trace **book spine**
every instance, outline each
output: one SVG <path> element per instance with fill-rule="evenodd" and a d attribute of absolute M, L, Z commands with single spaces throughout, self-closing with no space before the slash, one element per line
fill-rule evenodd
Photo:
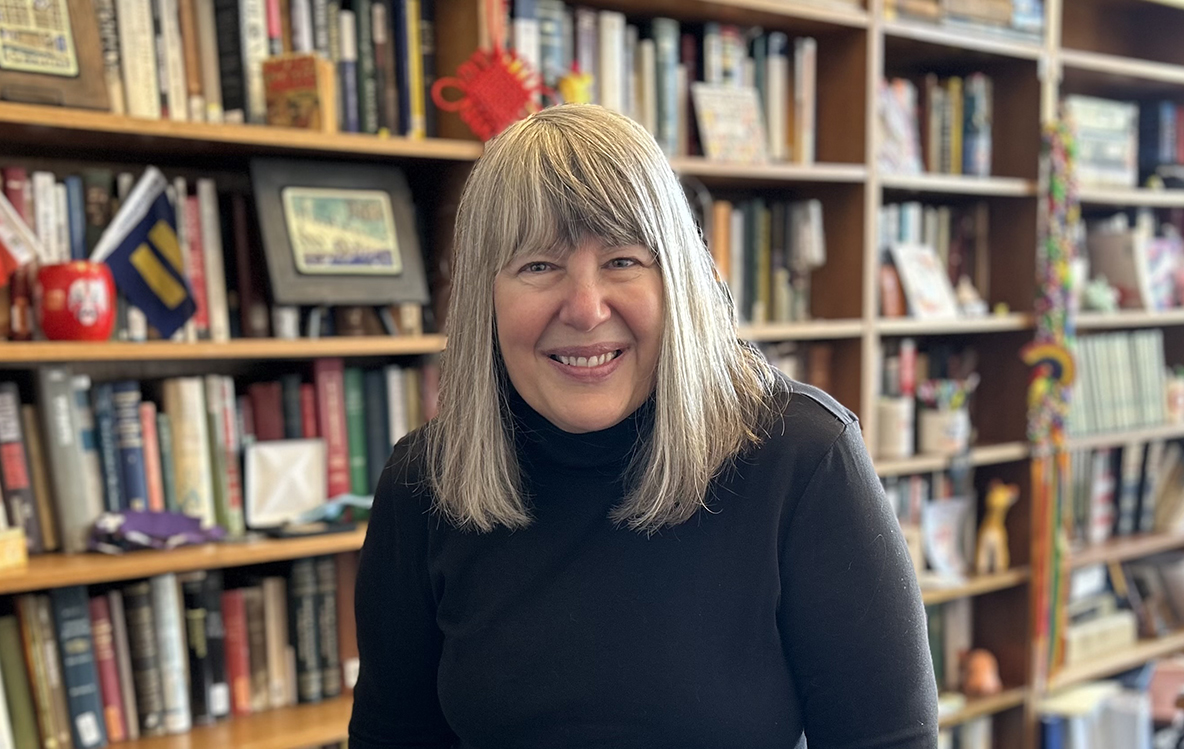
<path fill-rule="evenodd" d="M 106 746 L 107 738 L 89 615 L 89 605 L 85 585 L 50 589 L 49 596 L 52 606 L 58 645 L 62 658 L 62 671 L 70 717 L 70 725 L 73 744 L 76 749 L 89 749 Z"/>
<path fill-rule="evenodd" d="M 222 595 L 222 607 L 225 632 L 226 667 L 227 677 L 230 687 L 232 711 L 234 715 L 246 715 L 252 713 L 251 690 L 251 671 L 246 618 L 242 590 L 225 590 Z"/>
<path fill-rule="evenodd" d="M 67 195 L 67 221 L 69 240 L 69 251 L 70 259 L 76 261 L 86 260 L 89 256 L 86 243 L 86 225 L 85 202 L 83 183 L 81 176 L 71 175 L 66 177 L 64 181 Z"/>
<path fill-rule="evenodd" d="M 263 609 L 266 640 L 266 654 L 268 681 L 268 701 L 272 708 L 282 707 L 289 704 L 288 666 L 288 646 L 287 583 L 283 577 L 268 577 L 263 579 Z"/>
<path fill-rule="evenodd" d="M 194 724 L 201 725 L 212 723 L 214 719 L 210 697 L 213 685 L 212 659 L 206 638 L 207 614 L 203 593 L 206 572 L 197 571 L 180 576 L 184 606 L 186 639 L 189 669 L 189 689 L 191 713 Z"/>
<path fill-rule="evenodd" d="M 162 494 L 165 510 L 169 512 L 180 512 L 176 491 L 175 466 L 175 453 L 173 447 L 173 429 L 170 416 L 165 413 L 157 412 L 156 417 L 157 422 L 156 429 L 160 455 L 159 462 Z"/>
<path fill-rule="evenodd" d="M 20 621 L 20 628 L 25 659 L 28 665 L 28 675 L 32 697 L 35 704 L 40 738 L 40 746 L 44 749 L 64 749 L 56 723 L 52 685 L 48 678 L 46 660 L 48 652 L 46 638 L 51 637 L 52 627 L 43 629 L 38 617 L 37 594 L 26 594 L 16 597 L 15 602 Z M 67 727 L 67 741 L 69 736 Z"/>
<path fill-rule="evenodd" d="M 0 659 L 0 669 L 13 735 L 14 745 L 20 749 L 30 749 L 41 746 L 36 719 L 38 714 L 34 705 L 33 694 L 25 659 L 22 655 L 25 650 L 17 617 L 13 615 L 0 616 L 0 651 L 6 655 Z"/>
<path fill-rule="evenodd" d="M 230 527 L 229 491 L 226 466 L 227 460 L 224 426 L 222 422 L 224 414 L 223 407 L 224 395 L 221 375 L 206 375 L 204 379 L 208 446 L 212 473 L 211 480 L 216 522 L 225 529 Z"/>
<path fill-rule="evenodd" d="M 191 729 L 190 707 L 186 676 L 186 652 L 182 607 L 178 592 L 178 582 L 175 574 L 168 573 L 150 578 L 153 611 L 156 618 L 156 633 L 161 670 L 165 728 L 168 733 L 184 733 Z"/>
<path fill-rule="evenodd" d="M 302 386 L 300 375 L 296 374 L 285 374 L 281 379 L 283 423 L 284 439 L 298 439 L 302 438 L 303 418 L 301 408 L 301 400 L 300 391 Z"/>
<path fill-rule="evenodd" d="M 202 77 L 202 64 L 200 52 L 200 43 L 196 10 L 196 0 L 176 0 L 184 70 L 185 87 L 188 107 L 188 119 L 192 121 L 204 122 L 206 118 L 206 107 Z"/>
<path fill-rule="evenodd" d="M 317 419 L 316 388 L 310 383 L 302 383 L 300 387 L 301 423 L 301 437 L 305 439 L 315 438 L 320 436 Z"/>
<path fill-rule="evenodd" d="M 339 15 L 341 50 L 338 72 L 340 83 L 342 115 L 341 122 L 341 130 L 348 132 L 360 132 L 359 107 L 358 71 L 357 67 L 358 45 L 356 21 L 353 11 L 342 10 Z"/>
<path fill-rule="evenodd" d="M 218 77 L 221 94 L 222 120 L 228 122 L 241 122 L 245 120 L 247 99 L 247 84 L 244 65 L 246 46 L 240 33 L 240 9 L 238 0 L 212 0 L 218 55 L 217 59 Z"/>
<path fill-rule="evenodd" d="M 156 47 L 153 25 L 152 0 L 115 0 L 124 93 L 126 97 L 127 112 L 130 116 L 156 120 L 161 118 Z"/>
<path fill-rule="evenodd" d="M 364 415 L 366 458 L 369 494 L 376 489 L 380 475 L 390 454 L 392 446 L 389 435 L 389 421 L 387 417 L 389 406 L 387 399 L 385 376 L 381 369 L 373 369 L 365 371 L 364 380 L 364 401 L 366 405 L 366 411 Z"/>
<path fill-rule="evenodd" d="M 426 106 L 424 94 L 423 57 L 422 41 L 420 37 L 421 25 L 420 0 L 405 0 L 407 35 L 408 86 L 410 87 L 410 105 L 408 125 L 406 136 L 414 138 L 426 138 Z"/>
<path fill-rule="evenodd" d="M 53 218 L 53 243 L 56 257 L 58 262 L 66 262 L 71 261 L 70 233 L 69 200 L 66 185 L 62 182 L 56 182 L 53 186 L 54 211 Z"/>
<path fill-rule="evenodd" d="M 337 594 L 337 570 L 333 556 L 321 556 L 314 559 L 316 583 L 315 610 L 321 684 L 323 696 L 327 699 L 339 696 L 342 690 L 342 679 L 340 661 L 340 644 L 338 635 Z"/>
<path fill-rule="evenodd" d="M 90 526 L 102 511 L 102 507 L 93 503 L 84 483 L 76 480 L 84 470 L 83 456 L 79 438 L 79 417 L 75 406 L 71 371 L 65 367 L 48 367 L 38 370 L 37 380 L 47 455 L 63 549 L 68 553 L 77 553 L 87 550 Z"/>
<path fill-rule="evenodd" d="M 371 6 L 372 18 L 371 26 L 375 59 L 375 78 L 378 101 L 378 127 L 392 134 L 398 133 L 398 91 L 395 68 L 395 51 L 391 41 L 391 24 L 388 7 L 386 0 L 375 0 Z"/>
<path fill-rule="evenodd" d="M 269 56 L 269 42 L 267 8 L 265 0 L 239 0 L 241 41 L 243 49 L 242 57 L 243 61 L 247 115 L 247 121 L 256 124 L 266 124 L 266 100 L 262 66 L 263 60 Z"/>
<path fill-rule="evenodd" d="M 564 41 L 562 29 L 563 3 L 559 0 L 538 0 L 536 8 L 539 28 L 540 62 L 540 71 L 543 85 L 553 90 L 557 90 L 558 82 L 569 71 L 563 60 L 563 49 Z"/>
<path fill-rule="evenodd" d="M 360 131 L 366 133 L 376 133 L 378 129 L 378 91 L 376 75 L 372 4 L 370 0 L 354 0 L 353 7 L 357 38 L 357 68 L 359 121 Z"/>
<path fill-rule="evenodd" d="M 162 680 L 162 672 L 155 616 L 152 604 L 152 588 L 148 581 L 142 581 L 126 587 L 123 593 L 130 656 L 134 678 L 140 733 L 145 736 L 153 736 L 165 733 L 164 711 L 165 707 Z"/>
<path fill-rule="evenodd" d="M 511 4 L 512 14 L 512 47 L 519 58 L 529 66 L 530 70 L 537 73 L 541 71 L 541 59 L 539 17 L 536 0 L 514 0 Z"/>
<path fill-rule="evenodd" d="M 111 219 L 111 201 L 114 176 L 111 170 L 94 168 L 83 170 L 85 224 L 85 240 L 87 256 L 95 247 Z"/>
<path fill-rule="evenodd" d="M 624 62 L 623 57 L 625 41 L 625 19 L 623 14 L 615 11 L 600 10 L 598 14 L 598 39 L 599 43 L 598 56 L 599 68 L 595 71 L 596 79 L 599 89 L 599 101 L 601 105 L 618 112 L 623 112 L 625 106 L 624 99 Z"/>
<path fill-rule="evenodd" d="M 250 232 L 250 223 L 246 199 L 241 193 L 234 193 L 231 197 L 233 235 L 237 276 L 242 336 L 253 338 L 270 336 L 269 314 L 259 274 L 253 271 L 251 260 L 252 246 Z"/>
<path fill-rule="evenodd" d="M 146 400 L 141 402 L 139 412 L 143 444 L 144 466 L 148 509 L 155 512 L 162 512 L 166 509 L 157 423 L 157 410 L 154 402 Z"/>
<path fill-rule="evenodd" d="M 274 381 L 253 383 L 248 386 L 248 393 L 251 399 L 255 421 L 255 438 L 260 441 L 268 441 L 281 440 L 285 438 L 285 430 L 282 389 L 281 383 Z"/>
<path fill-rule="evenodd" d="M 197 27 L 198 47 L 198 62 L 200 69 L 200 84 L 203 94 L 205 108 L 201 118 L 211 123 L 222 123 L 224 119 L 223 99 L 220 70 L 215 0 L 192 0 L 194 4 L 195 22 Z M 240 45 L 236 33 L 230 48 L 237 51 Z"/>
<path fill-rule="evenodd" d="M 665 18 L 655 18 L 653 22 L 653 32 L 655 43 L 656 89 L 657 141 L 665 153 L 672 156 L 677 152 L 679 126 L 677 70 L 678 66 L 679 25 L 676 20 Z"/>
<path fill-rule="evenodd" d="M 188 250 L 185 256 L 185 269 L 190 282 L 196 308 L 192 321 L 194 325 L 197 339 L 203 340 L 210 337 L 211 316 L 206 273 L 207 268 L 204 231 L 206 227 L 201 215 L 201 204 L 198 196 L 184 196 L 178 195 L 178 206 L 184 206 L 185 233 Z M 178 222 L 182 218 L 178 214 Z"/>
<path fill-rule="evenodd" d="M 407 410 L 406 379 L 403 368 L 396 365 L 390 365 L 384 369 L 386 379 L 388 411 L 388 424 L 389 438 L 393 446 L 411 430 Z"/>
<path fill-rule="evenodd" d="M 53 714 L 58 743 L 63 747 L 72 747 L 72 724 L 63 671 L 62 651 L 58 647 L 50 597 L 45 594 L 34 595 L 36 609 L 37 625 L 41 630 L 43 639 L 45 677 L 51 693 Z"/>
<path fill-rule="evenodd" d="M 99 458 L 101 462 L 104 485 L 105 508 L 109 512 L 118 512 L 124 508 L 120 458 L 116 434 L 113 386 L 109 383 L 98 383 L 93 385 L 91 393 Z"/>
<path fill-rule="evenodd" d="M 102 53 L 104 69 L 104 80 L 107 88 L 110 110 L 114 115 L 126 115 L 126 101 L 123 84 L 119 39 L 119 31 L 114 0 L 94 0 L 94 8 Z"/>
<path fill-rule="evenodd" d="M 236 396 L 233 378 L 225 375 L 222 379 L 221 405 L 222 413 L 223 443 L 225 451 L 225 463 L 227 499 L 227 533 L 232 537 L 241 537 L 245 532 L 243 497 L 243 485 L 241 469 L 242 442 L 236 407 Z"/>
<path fill-rule="evenodd" d="M 366 427 L 363 374 L 361 368 L 350 367 L 344 370 L 344 396 L 349 454 L 350 490 L 354 495 L 364 496 L 369 494 L 369 471 L 367 465 Z"/>
<path fill-rule="evenodd" d="M 135 676 L 132 664 L 129 634 L 122 593 L 119 589 L 110 589 L 106 595 L 111 618 L 113 644 L 118 672 L 120 692 L 123 700 L 123 713 L 127 737 L 130 741 L 138 739 L 140 734 L 139 711 L 137 700 Z"/>
<path fill-rule="evenodd" d="M 61 262 L 61 258 L 57 255 L 56 238 L 56 218 L 55 177 L 51 172 L 37 171 L 31 174 L 33 222 L 29 224 L 40 241 L 44 254 L 43 263 Z"/>
<path fill-rule="evenodd" d="M 31 404 L 21 405 L 21 420 L 25 442 L 36 514 L 40 525 L 41 549 L 46 552 L 58 550 L 60 546 L 54 514 L 46 457 L 44 453 L 39 414 L 37 408 Z"/>
<path fill-rule="evenodd" d="M 199 204 L 204 263 L 205 279 L 207 285 L 210 337 L 214 342 L 224 342 L 229 340 L 229 318 L 220 217 L 216 185 L 212 179 L 198 179 L 197 184 L 197 197 Z"/>
<path fill-rule="evenodd" d="M 204 528 L 212 527 L 216 521 L 213 493 L 210 456 L 208 446 L 207 422 L 202 381 L 200 377 L 166 380 L 165 389 L 165 408 L 170 417 L 173 440 L 175 489 L 178 505 L 183 513 L 200 519 Z"/>
<path fill-rule="evenodd" d="M 422 76 L 423 82 L 422 86 L 424 105 L 424 128 L 426 137 L 437 137 L 437 110 L 431 96 L 431 92 L 437 77 L 435 9 L 435 0 L 420 0 L 420 39 Z"/>
<path fill-rule="evenodd" d="M 574 31 L 573 38 L 575 63 L 578 67 L 579 72 L 595 75 L 599 68 L 597 57 L 598 50 L 596 20 L 596 11 L 588 8 L 578 7 L 574 11 Z M 598 89 L 594 86 L 591 92 L 592 103 L 598 103 Z"/>
<path fill-rule="evenodd" d="M 344 365 L 342 359 L 318 359 L 314 364 L 314 378 L 318 396 L 318 423 L 326 443 L 328 466 L 328 496 L 332 498 L 348 493 L 351 487 L 350 461 L 344 397 Z"/>
<path fill-rule="evenodd" d="M 310 0 L 291 0 L 290 12 L 291 20 L 292 52 L 297 53 L 306 53 L 314 51 L 312 9 Z"/>
<path fill-rule="evenodd" d="M 105 496 L 105 483 L 102 473 L 102 463 L 94 414 L 90 403 L 91 385 L 90 377 L 86 375 L 75 375 L 72 381 L 77 412 L 79 416 L 79 439 L 82 450 L 85 470 L 83 478 L 90 501 L 95 506 L 106 507 Z"/>
<path fill-rule="evenodd" d="M 300 702 L 319 702 L 323 697 L 321 660 L 319 652 L 319 640 L 317 628 L 317 577 L 313 558 L 304 558 L 292 562 L 288 588 L 288 629 L 290 641 L 295 647 L 298 698 Z"/>
<path fill-rule="evenodd" d="M 23 529 L 26 536 L 26 548 L 29 553 L 41 553 L 44 548 L 32 481 L 32 472 L 26 448 L 26 437 L 22 428 L 18 387 L 13 382 L 0 383 L 0 485 L 3 489 L 4 505 L 9 525 Z"/>
<path fill-rule="evenodd" d="M 119 673 L 114 644 L 113 629 L 108 596 L 100 594 L 89 599 L 88 606 L 94 645 L 94 654 L 103 708 L 104 723 L 108 740 L 112 743 L 127 740 L 125 712 L 120 687 Z"/>
<path fill-rule="evenodd" d="M 321 57 L 334 63 L 330 46 L 330 36 L 327 0 L 312 0 L 311 5 L 312 30 L 313 48 Z"/>
<path fill-rule="evenodd" d="M 143 438 L 140 419 L 140 405 L 142 401 L 139 382 L 129 380 L 115 383 L 113 387 L 113 398 L 115 413 L 115 426 L 121 474 L 121 484 L 124 492 L 122 506 L 135 511 L 148 511 L 148 496 L 144 465 Z"/>
<path fill-rule="evenodd" d="M 209 663 L 212 676 L 209 701 L 211 711 L 215 720 L 219 720 L 228 717 L 231 711 L 230 691 L 226 668 L 226 634 L 222 606 L 223 576 L 221 570 L 214 569 L 206 573 L 203 589 L 203 599 L 206 612 L 206 628 L 205 635 L 206 645 L 209 655 Z"/>
<path fill-rule="evenodd" d="M 248 640 L 248 651 L 250 662 L 250 688 L 252 713 L 266 710 L 271 706 L 268 661 L 268 642 L 262 590 L 259 586 L 242 589 Z"/>
<path fill-rule="evenodd" d="M 162 41 L 164 52 L 164 70 L 167 81 L 167 89 L 169 119 L 173 121 L 188 121 L 190 108 L 189 96 L 187 88 L 186 63 L 181 32 L 178 5 L 179 0 L 158 0 Z"/>

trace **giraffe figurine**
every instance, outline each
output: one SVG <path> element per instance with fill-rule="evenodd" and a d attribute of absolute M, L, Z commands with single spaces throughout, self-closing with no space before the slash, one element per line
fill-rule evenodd
<path fill-rule="evenodd" d="M 1019 487 L 1013 484 L 1005 484 L 997 480 L 991 480 L 986 497 L 986 516 L 979 530 L 975 563 L 976 573 L 981 575 L 1007 570 L 1010 564 L 1008 536 L 1004 521 L 1007 511 L 1018 501 Z"/>

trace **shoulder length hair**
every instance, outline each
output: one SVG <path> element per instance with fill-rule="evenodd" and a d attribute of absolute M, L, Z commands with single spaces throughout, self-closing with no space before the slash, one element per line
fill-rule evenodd
<path fill-rule="evenodd" d="M 452 288 L 447 322 L 448 344 L 442 360 L 438 415 L 428 434 L 428 480 L 438 510 L 458 527 L 488 532 L 496 527 L 523 528 L 531 522 L 515 449 L 513 426 L 505 395 L 508 379 L 498 351 L 493 299 L 494 276 L 515 257 L 544 250 L 571 251 L 586 236 L 596 236 L 611 246 L 642 245 L 654 253 L 662 275 L 665 320 L 657 368 L 652 435 L 636 452 L 628 470 L 627 496 L 612 512 L 612 520 L 647 533 L 686 521 L 706 504 L 709 482 L 748 446 L 757 442 L 773 379 L 769 365 L 754 348 L 738 340 L 732 302 L 726 285 L 717 280 L 715 268 L 675 174 L 655 141 L 641 126 L 626 117 L 593 105 L 565 105 L 546 109 L 520 121 L 489 142 L 465 184 L 456 219 Z"/>

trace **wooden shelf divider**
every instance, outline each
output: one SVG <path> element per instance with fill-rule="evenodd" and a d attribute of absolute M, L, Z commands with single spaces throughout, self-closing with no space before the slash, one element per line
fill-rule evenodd
<path fill-rule="evenodd" d="M 878 475 L 883 476 L 906 475 L 944 470 L 950 466 L 950 459 L 947 455 L 916 455 L 910 458 L 887 460 L 876 460 L 875 465 Z M 1002 464 L 1027 459 L 1030 453 L 1029 443 L 1020 441 L 971 447 L 970 458 L 972 465 L 978 466 Z"/>
<path fill-rule="evenodd" d="M 1165 208 L 1184 207 L 1184 189 L 1115 188 L 1101 187 L 1084 187 L 1079 190 L 1079 198 L 1083 205 L 1096 205 L 1120 207 L 1160 207 Z"/>
<path fill-rule="evenodd" d="M 978 196 L 1019 197 L 1030 197 L 1036 195 L 1036 183 L 1032 180 L 1004 177 L 976 177 L 960 175 L 934 174 L 927 174 L 913 175 L 882 175 L 881 180 L 882 188 L 886 190 Z"/>
<path fill-rule="evenodd" d="M 1163 534 L 1142 534 L 1112 539 L 1104 543 L 1086 547 L 1071 553 L 1069 558 L 1071 567 L 1075 568 L 1103 562 L 1118 562 L 1145 557 L 1184 547 L 1184 533 L 1165 533 Z"/>
<path fill-rule="evenodd" d="M 1076 326 L 1078 330 L 1094 330 L 1151 327 L 1160 327 L 1184 325 L 1184 308 L 1156 311 L 1122 310 L 1111 313 L 1085 312 L 1076 315 Z"/>
<path fill-rule="evenodd" d="M 1145 442 L 1160 439 L 1173 439 L 1184 437 L 1184 424 L 1168 424 L 1118 432 L 1110 432 L 1094 435 L 1075 437 L 1070 438 L 1067 442 L 1066 449 L 1071 450 L 1080 450 L 1119 446 L 1130 443 L 1139 442 Z"/>
<path fill-rule="evenodd" d="M 922 588 L 923 600 L 926 605 L 938 604 L 958 599 L 972 597 L 1010 588 L 1027 583 L 1031 576 L 1030 569 L 1025 566 L 1013 568 L 996 574 L 969 577 L 965 584 L 959 586 Z"/>
<path fill-rule="evenodd" d="M 1065 67 L 1110 75 L 1117 77 L 1125 77 L 1176 85 L 1184 85 L 1184 66 L 1175 65 L 1093 52 L 1070 49 L 1061 49 L 1059 55 L 1062 63 Z"/>
<path fill-rule="evenodd" d="M 315 339 L 236 339 L 226 342 L 205 341 L 194 343 L 168 341 L 124 342 L 0 342 L 0 365 L 93 361 L 124 362 L 128 361 L 302 359 L 336 356 L 349 357 L 415 355 L 441 352 L 445 345 L 445 337 L 438 335 L 419 336 L 381 336 L 331 337 Z"/>
<path fill-rule="evenodd" d="M 881 318 L 876 321 L 876 327 L 881 335 L 908 335 L 912 336 L 1004 332 L 1034 329 L 1034 316 L 1029 313 L 1009 313 L 1004 315 L 991 315 L 943 320 L 928 320 L 909 318 Z"/>
<path fill-rule="evenodd" d="M 767 341 L 819 340 L 859 338 L 866 328 L 863 320 L 855 319 L 823 320 L 820 319 L 793 323 L 773 323 L 761 325 L 746 325 L 739 328 L 738 333 L 741 338 L 754 342 Z"/>
<path fill-rule="evenodd" d="M 988 32 L 982 33 L 920 21 L 902 20 L 891 20 L 881 24 L 886 37 L 906 39 L 1006 57 L 1030 60 L 1038 60 L 1043 56 L 1043 50 L 1038 41 L 1025 41 L 1001 35 L 992 35 Z"/>
<path fill-rule="evenodd" d="M 1112 675 L 1135 667 L 1154 659 L 1165 656 L 1184 649 L 1184 630 L 1160 638 L 1143 640 L 1132 646 L 1085 664 L 1070 666 L 1053 675 L 1048 681 L 1048 691 L 1056 691 L 1089 680 Z"/>
<path fill-rule="evenodd" d="M 138 579 L 166 573 L 234 567 L 360 550 L 366 532 L 364 526 L 352 531 L 299 538 L 273 539 L 267 538 L 196 545 L 161 551 L 147 550 L 131 552 L 121 555 L 52 553 L 30 556 L 27 568 L 0 571 L 0 595 L 5 595 L 75 585 L 88 585 L 102 582 Z"/>
<path fill-rule="evenodd" d="M 845 164 L 831 163 L 803 164 L 776 162 L 761 164 L 747 164 L 726 162 L 700 157 L 675 157 L 670 159 L 671 166 L 678 174 L 706 178 L 723 178 L 735 180 L 773 182 L 812 182 L 861 183 L 867 179 L 867 168 L 862 164 Z"/>
<path fill-rule="evenodd" d="M 212 725 L 195 727 L 188 733 L 139 739 L 134 741 L 120 742 L 117 746 L 126 749 L 303 749 L 342 742 L 348 738 L 348 724 L 352 710 L 353 697 L 343 696 L 322 702 L 274 709 L 245 716 L 238 716 Z"/>
<path fill-rule="evenodd" d="M 961 710 L 941 718 L 938 723 L 942 729 L 953 727 L 980 717 L 991 715 L 1020 706 L 1026 701 L 1028 694 L 1028 687 L 1016 687 L 989 697 L 970 700 Z"/>

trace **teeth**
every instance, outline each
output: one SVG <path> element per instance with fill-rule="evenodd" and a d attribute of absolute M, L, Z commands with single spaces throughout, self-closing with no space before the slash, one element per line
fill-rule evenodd
<path fill-rule="evenodd" d="M 619 352 L 610 352 L 599 356 L 589 357 L 572 357 L 560 355 L 555 355 L 554 358 L 564 365 L 583 368 L 589 368 L 601 366 L 616 358 Z"/>

